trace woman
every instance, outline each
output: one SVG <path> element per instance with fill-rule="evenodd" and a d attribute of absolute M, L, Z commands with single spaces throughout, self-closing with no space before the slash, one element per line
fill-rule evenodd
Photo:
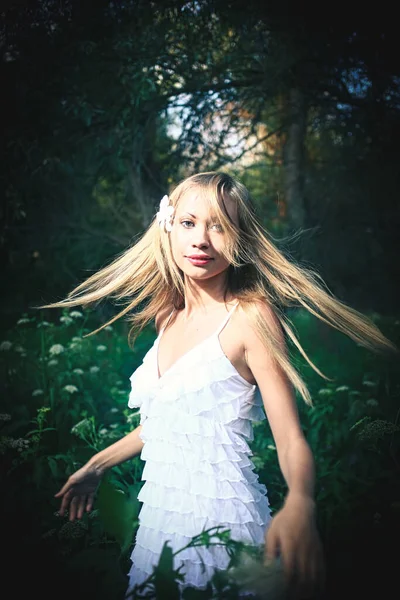
<path fill-rule="evenodd" d="M 109 295 L 128 304 L 119 314 L 92 334 L 129 312 L 135 334 L 154 318 L 158 337 L 131 378 L 130 407 L 140 407 L 140 426 L 125 437 L 94 456 L 66 482 L 55 497 L 61 498 L 61 515 L 68 508 L 71 521 L 92 509 L 95 493 L 104 471 L 139 454 L 146 461 L 142 477 L 145 481 L 138 497 L 142 504 L 127 594 L 149 577 L 166 540 L 175 552 L 185 546 L 194 535 L 219 524 L 231 529 L 231 538 L 264 547 L 266 563 L 280 556 L 288 584 L 299 597 L 313 593 L 322 581 L 324 569 L 321 544 L 316 525 L 314 490 L 314 459 L 302 431 L 296 406 L 295 390 L 311 405 L 310 393 L 288 357 L 285 335 L 292 341 L 315 371 L 324 376 L 306 355 L 291 328 L 283 309 L 299 304 L 324 321 L 370 349 L 397 349 L 369 319 L 328 294 L 318 283 L 315 274 L 286 260 L 255 217 L 246 188 L 227 174 L 212 172 L 190 176 L 162 199 L 157 217 L 140 240 L 113 262 L 74 289 L 65 300 L 48 306 L 75 306 L 94 302 Z M 271 519 L 266 487 L 257 480 L 248 444 L 253 438 L 252 423 L 267 417 L 275 441 L 280 467 L 289 489 L 282 507 Z M 188 584 L 204 590 L 215 569 L 225 569 L 230 559 L 222 546 L 187 548 L 175 557 L 185 577 L 181 590 Z"/>

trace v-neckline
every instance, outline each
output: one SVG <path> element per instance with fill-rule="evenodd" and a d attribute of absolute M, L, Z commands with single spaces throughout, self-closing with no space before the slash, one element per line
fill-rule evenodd
<path fill-rule="evenodd" d="M 161 330 L 157 339 L 157 343 L 155 349 L 155 366 L 156 370 L 157 382 L 158 383 L 180 362 L 186 357 L 199 347 L 201 346 L 214 337 L 218 337 L 220 333 L 223 328 L 228 322 L 230 317 L 233 313 L 239 303 L 236 303 L 232 309 L 228 313 L 221 325 L 217 329 L 217 330 L 200 342 L 196 344 L 182 355 L 173 363 L 167 369 L 162 375 L 160 375 L 159 366 L 158 353 L 159 355 L 159 346 L 160 340 L 168 323 L 169 319 L 168 319 L 167 323 Z"/>

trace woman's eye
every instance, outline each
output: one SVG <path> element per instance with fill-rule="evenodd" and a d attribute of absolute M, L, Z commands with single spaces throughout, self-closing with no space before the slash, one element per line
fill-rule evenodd
<path fill-rule="evenodd" d="M 187 227 L 187 224 L 189 224 L 189 227 L 192 223 L 193 225 L 193 222 L 189 220 L 184 220 L 180 222 L 182 223 L 181 224 L 185 226 L 183 227 Z"/>
<path fill-rule="evenodd" d="M 218 223 L 214 223 L 211 227 L 217 230 L 217 231 L 222 232 L 223 230 L 222 226 Z"/>

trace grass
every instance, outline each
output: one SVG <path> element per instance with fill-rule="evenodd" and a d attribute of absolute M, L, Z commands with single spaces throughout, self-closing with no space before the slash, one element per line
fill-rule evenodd
<path fill-rule="evenodd" d="M 24 571 L 24 580 L 10 578 L 9 584 L 17 591 L 39 591 L 43 598 L 74 594 L 75 598 L 95 597 L 99 600 L 123 597 L 140 504 L 137 495 L 141 487 L 142 462 L 139 457 L 113 470 L 101 485 L 94 511 L 79 523 L 57 516 L 58 502 L 52 497 L 69 475 L 93 454 L 127 433 L 139 424 L 139 414 L 127 408 L 130 376 L 153 341 L 156 332 L 150 327 L 142 333 L 133 352 L 128 346 L 126 325 L 119 323 L 89 339 L 81 337 L 98 326 L 95 313 L 86 311 L 65 311 L 53 322 L 45 321 L 42 316 L 23 314 L 0 342 L 2 393 L 0 448 L 1 456 L 2 514 L 6 516 L 2 538 L 9 566 L 4 573 L 11 573 L 16 569 Z M 301 343 L 313 362 L 334 381 L 325 382 L 304 362 L 297 365 L 310 390 L 315 405 L 312 409 L 298 401 L 302 426 L 316 460 L 318 525 L 327 559 L 328 575 L 327 598 L 351 596 L 352 584 L 366 594 L 393 581 L 396 572 L 394 558 L 388 549 L 398 533 L 400 518 L 399 451 L 399 391 L 398 365 L 391 360 L 368 352 L 337 332 L 322 325 L 310 315 L 299 310 L 293 318 Z M 267 485 L 273 512 L 279 509 L 287 490 L 280 471 L 273 439 L 266 421 L 254 425 L 255 438 L 251 446 L 260 480 Z M 374 314 L 373 318 L 384 333 L 399 346 L 399 321 Z M 244 548 L 223 535 L 217 539 L 231 549 L 233 561 Z M 159 574 L 170 560 L 167 547 L 153 581 L 160 581 Z M 228 595 L 223 578 L 218 585 L 226 591 L 219 596 L 236 598 L 237 590 L 233 584 Z M 169 598 L 173 597 L 175 575 L 171 565 Z M 157 598 L 165 597 L 165 582 L 156 589 Z M 200 591 L 195 598 L 211 597 Z M 203 544 L 212 543 L 206 535 Z"/>

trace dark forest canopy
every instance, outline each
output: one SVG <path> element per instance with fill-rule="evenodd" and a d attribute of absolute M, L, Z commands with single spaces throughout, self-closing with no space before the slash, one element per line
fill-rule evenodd
<path fill-rule="evenodd" d="M 198 170 L 224 169 L 238 176 L 250 189 L 266 226 L 278 236 L 300 230 L 304 232 L 293 254 L 320 266 L 333 290 L 360 307 L 391 311 L 397 303 L 399 210 L 398 135 L 400 128 L 400 56 L 395 29 L 384 10 L 373 18 L 335 6 L 327 19 L 321 7 L 298 10 L 289 3 L 227 2 L 99 2 L 14 1 L 3 4 L 1 31 L 2 139 L 0 174 L 4 196 L 2 216 L 2 254 L 13 300 L 4 299 L 6 312 L 59 294 L 124 248 L 153 218 L 158 201 L 172 183 Z"/>

